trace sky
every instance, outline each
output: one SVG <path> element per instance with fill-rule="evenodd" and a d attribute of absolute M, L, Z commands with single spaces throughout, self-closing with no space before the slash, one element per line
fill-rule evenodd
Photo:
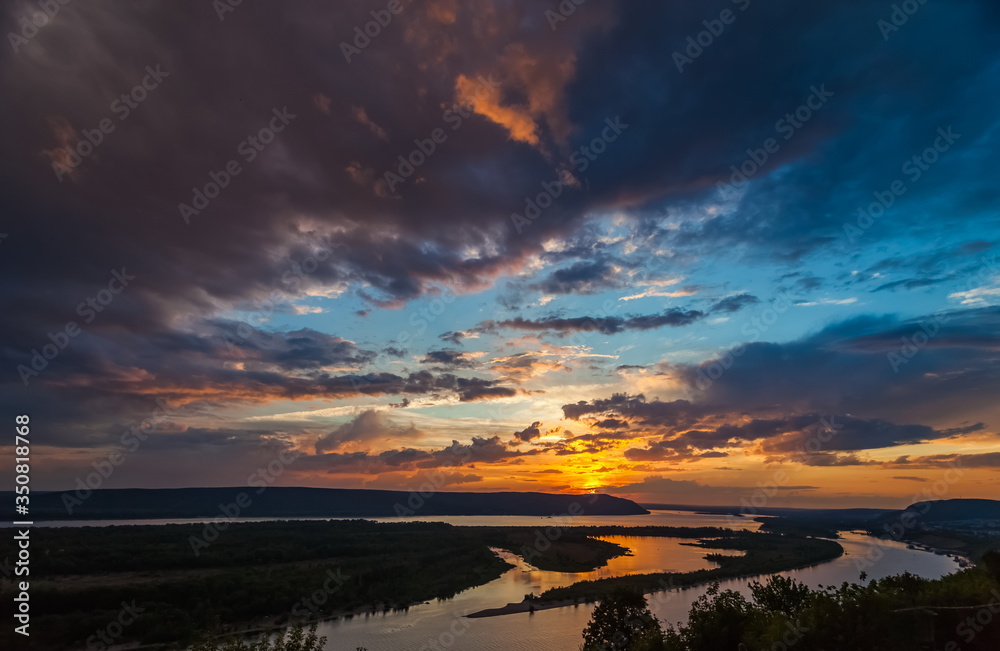
<path fill-rule="evenodd" d="M 751 0 L 684 2 L 427 1 L 326 3 L 91 2 L 63 3 L 49 16 L 27 1 L 6 3 L 3 16 L 0 225 L 0 404 L 5 415 L 30 414 L 33 488 L 243 486 L 263 468 L 270 484 L 403 490 L 605 492 L 649 503 L 823 507 L 899 507 L 924 498 L 995 497 L 1000 466 L 1000 5 L 990 0 L 812 3 Z"/>

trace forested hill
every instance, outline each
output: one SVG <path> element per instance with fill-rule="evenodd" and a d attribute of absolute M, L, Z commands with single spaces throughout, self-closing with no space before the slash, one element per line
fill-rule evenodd
<path fill-rule="evenodd" d="M 951 499 L 938 501 L 920 502 L 911 505 L 905 510 L 916 513 L 923 522 L 930 522 L 974 520 L 1000 520 L 1000 501 L 985 499 Z"/>
<path fill-rule="evenodd" d="M 235 487 L 229 488 L 137 489 L 105 489 L 88 492 L 72 491 L 31 494 L 30 513 L 33 520 L 72 519 L 116 519 L 222 517 L 365 517 L 405 515 L 420 516 L 463 515 L 637 515 L 649 512 L 632 501 L 604 494 L 577 495 L 509 492 L 503 493 L 415 492 L 287 487 Z M 14 504 L 13 493 L 0 493 L 5 504 Z"/>

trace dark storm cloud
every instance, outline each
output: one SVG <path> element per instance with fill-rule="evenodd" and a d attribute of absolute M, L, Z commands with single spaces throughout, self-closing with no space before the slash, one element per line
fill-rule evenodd
<path fill-rule="evenodd" d="M 368 350 L 360 350 L 354 342 L 308 329 L 304 329 L 288 332 L 270 332 L 239 322 L 220 320 L 209 322 L 210 330 L 208 336 L 187 334 L 184 341 L 177 340 L 184 335 L 175 332 L 162 335 L 163 344 L 160 348 L 169 352 L 182 352 L 197 350 L 209 356 L 222 358 L 230 356 L 234 359 L 249 360 L 265 364 L 270 363 L 285 370 L 315 369 L 327 366 L 363 366 L 373 361 L 378 353 Z M 171 340 L 176 340 L 176 349 L 171 351 Z"/>
<path fill-rule="evenodd" d="M 631 330 L 649 330 L 665 327 L 679 327 L 691 324 L 703 318 L 706 314 L 695 310 L 670 309 L 659 314 L 622 317 L 551 317 L 534 320 L 521 317 L 500 321 L 489 321 L 478 324 L 477 329 L 483 332 L 494 332 L 503 329 L 545 332 L 551 332 L 561 336 L 576 332 L 599 332 L 603 334 L 615 334 Z"/>
<path fill-rule="evenodd" d="M 212 407 L 272 400 L 343 399 L 361 396 L 423 396 L 467 402 L 515 396 L 517 391 L 498 380 L 424 371 L 400 374 L 378 371 L 350 370 L 373 360 L 374 352 L 358 348 L 353 342 L 309 330 L 271 332 L 233 321 L 211 320 L 193 324 L 186 329 L 146 334 L 120 333 L 114 336 L 81 335 L 26 386 L 18 381 L 0 400 L 12 409 L 45 410 L 54 428 L 52 445 L 67 445 L 77 440 L 81 445 L 98 444 L 131 421 L 142 419 L 156 408 L 156 399 L 172 404 L 175 417 Z M 30 365 L 30 356 L 20 352 L 16 362 Z M 105 422 L 90 422 L 97 417 Z"/>
<path fill-rule="evenodd" d="M 706 452 L 716 453 L 729 448 L 755 449 L 760 453 L 775 458 L 800 461 L 809 465 L 857 465 L 862 462 L 851 454 L 835 454 L 888 448 L 969 435 L 986 429 L 982 422 L 957 428 L 939 429 L 919 424 L 899 424 L 881 419 L 818 413 L 793 413 L 778 417 L 746 419 L 747 406 L 717 404 L 713 406 L 681 400 L 669 402 L 649 401 L 642 395 L 615 394 L 610 398 L 563 405 L 565 418 L 579 420 L 603 416 L 614 416 L 603 420 L 589 420 L 591 427 L 605 429 L 631 429 L 619 433 L 599 432 L 577 437 L 571 441 L 646 439 L 645 447 L 635 447 L 625 450 L 625 456 L 634 461 L 680 461 L 703 457 Z M 785 406 L 757 405 L 755 411 L 788 411 Z M 579 451 L 563 441 L 556 445 L 562 455 Z M 721 422 L 718 426 L 706 427 L 708 423 Z"/>
<path fill-rule="evenodd" d="M 872 291 L 876 292 L 881 291 L 892 291 L 900 289 L 908 290 L 931 286 L 945 282 L 950 279 L 946 278 L 909 278 L 890 282 L 881 285 L 877 287 Z"/>
<path fill-rule="evenodd" d="M 377 304 L 396 305 L 420 295 L 435 283 L 487 283 L 534 252 L 546 235 L 571 231 L 587 210 L 627 198 L 640 208 L 713 187 L 752 148 L 775 134 L 775 122 L 804 101 L 813 85 L 826 83 L 837 95 L 766 164 L 767 169 L 821 154 L 834 165 L 792 167 L 779 190 L 765 179 L 741 200 L 740 210 L 654 234 L 697 249 L 750 239 L 782 250 L 793 239 L 798 250 L 838 237 L 840 223 L 900 159 L 944 123 L 960 123 L 970 146 L 993 112 L 980 108 L 997 99 L 983 77 L 996 59 L 997 9 L 985 1 L 924 7 L 900 37 L 885 41 L 874 26 L 886 8 L 859 1 L 805 7 L 791 2 L 747 8 L 719 43 L 679 73 L 673 58 L 704 20 L 731 3 L 608 6 L 580 13 L 553 33 L 544 20 L 545 2 L 514 2 L 502 10 L 464 7 L 451 25 L 435 22 L 433 14 L 416 7 L 349 64 L 337 44 L 370 17 L 363 6 L 322 4 L 243 6 L 223 23 L 201 2 L 131 6 L 123 11 L 100 1 L 69 7 L 16 57 L 8 57 L 2 71 L 10 93 L 33 101 L 4 105 L 3 124 L 19 124 L 6 143 L 2 169 L 13 182 L 3 201 L 6 214 L 32 214 L 9 230 L 18 250 L 3 260 L 39 286 L 58 287 L 44 297 L 30 286 L 6 293 L 20 319 L 4 319 L 16 344 L 26 343 L 113 265 L 131 264 L 143 281 L 133 297 L 114 308 L 115 322 L 146 328 L 179 310 L 211 311 L 214 304 L 254 298 L 275 288 L 293 294 L 297 291 L 279 280 L 292 264 L 321 253 L 323 262 L 297 284 L 365 284 L 364 294 Z M 406 201 L 380 196 L 364 178 L 378 178 L 414 140 L 443 125 L 441 108 L 456 102 L 456 78 L 494 72 L 514 96 L 523 91 L 554 99 L 533 118 L 540 143 L 514 141 L 503 127 L 479 115 L 467 120 L 400 193 Z M 85 160 L 71 179 L 58 184 L 42 151 L 58 145 L 49 118 L 63 119 L 80 135 L 108 115 L 110 102 L 157 63 L 170 75 L 102 144 L 97 158 Z M 571 186 L 525 239 L 507 227 L 508 216 L 567 160 L 548 161 L 543 152 L 569 151 L 590 140 L 606 118 L 619 115 L 630 125 L 626 135 L 584 173 L 586 184 Z M 188 228 L 174 209 L 232 157 L 238 145 L 285 105 L 297 118 Z M 556 290 L 600 280 L 601 263 L 584 261 L 548 279 Z M 538 69 L 555 69 L 569 60 L 571 74 L 516 83 L 515 72 L 539 62 Z M 925 194 L 966 174 L 958 163 L 916 190 Z M 968 193 L 967 208 L 988 204 L 996 192 L 985 184 Z M 963 34 L 963 52 L 955 52 L 944 24 Z M 492 251 L 472 258 L 459 253 L 472 247 Z M 18 251 L 47 251 L 44 262 Z M 969 102 L 970 87 L 987 94 Z M 759 61 L 785 61 L 787 66 L 761 66 Z M 925 111 L 908 111 L 918 97 Z M 880 116 L 899 128 L 881 129 Z"/>
<path fill-rule="evenodd" d="M 520 457 L 537 454 L 538 450 L 516 451 L 506 444 L 497 436 L 487 438 L 474 436 L 467 445 L 454 440 L 450 446 L 433 450 L 419 450 L 411 448 L 392 449 L 377 453 L 367 451 L 346 453 L 332 452 L 301 457 L 296 463 L 296 468 L 323 470 L 330 473 L 359 473 L 376 474 L 401 470 L 410 470 L 449 467 L 472 466 L 479 464 L 493 464 L 515 460 Z"/>
<path fill-rule="evenodd" d="M 1000 390 L 1000 307 L 991 307 L 942 313 L 903 321 L 893 317 L 858 317 L 829 326 L 815 335 L 787 343 L 753 342 L 697 365 L 673 365 L 670 370 L 685 383 L 699 402 L 726 405 L 732 410 L 781 408 L 786 410 L 852 414 L 897 422 L 948 419 L 961 421 L 980 416 Z"/>
<path fill-rule="evenodd" d="M 760 300 L 755 296 L 744 293 L 737 295 L 728 297 L 719 301 L 712 306 L 709 311 L 713 313 L 732 313 L 753 305 L 759 304 Z"/>
<path fill-rule="evenodd" d="M 541 422 L 536 421 L 529 426 L 522 430 L 515 432 L 513 436 L 516 441 L 523 442 L 529 442 L 533 439 L 541 437 Z"/>
<path fill-rule="evenodd" d="M 479 365 L 475 360 L 469 357 L 466 352 L 447 349 L 442 350 L 429 351 L 422 360 L 422 363 L 432 365 L 438 368 L 447 369 L 468 369 L 475 368 Z"/>
<path fill-rule="evenodd" d="M 397 358 L 402 358 L 407 355 L 407 351 L 399 347 L 393 346 L 387 346 L 381 351 L 386 355 Z"/>
<path fill-rule="evenodd" d="M 901 457 L 885 465 L 889 467 L 908 468 L 924 468 L 935 469 L 950 466 L 973 468 L 987 468 L 1000 469 L 1000 453 L 990 452 L 991 453 L 968 454 L 943 454 L 912 457 L 908 455 Z"/>
<path fill-rule="evenodd" d="M 962 146 L 982 151 L 986 141 L 995 142 L 994 120 L 966 102 L 986 83 L 994 85 L 986 101 L 996 105 L 1000 93 L 994 83 L 998 46 L 995 35 L 1000 14 L 994 4 L 973 2 L 921 7 L 920 20 L 910 20 L 904 32 L 885 40 L 875 25 L 891 8 L 873 3 L 849 2 L 819 6 L 784 3 L 752 4 L 723 36 L 679 74 L 671 53 L 683 50 L 687 38 L 703 28 L 701 21 L 714 16 L 729 2 L 688 4 L 669 2 L 655 6 L 621 5 L 618 29 L 601 36 L 583 56 L 580 67 L 623 58 L 649 72 L 649 93 L 629 93 L 630 80 L 613 66 L 601 66 L 599 74 L 582 78 L 571 90 L 580 114 L 596 122 L 603 111 L 620 112 L 630 124 L 630 136 L 598 161 L 588 178 L 595 192 L 620 197 L 624 187 L 650 198 L 660 193 L 668 204 L 673 190 L 700 185 L 707 189 L 750 157 L 746 152 L 775 137 L 781 149 L 767 160 L 732 212 L 725 211 L 675 228 L 653 231 L 660 242 L 711 250 L 723 243 L 760 245 L 753 254 L 791 259 L 844 238 L 843 223 L 872 201 L 872 192 L 888 187 L 908 157 L 930 145 L 938 128 L 953 125 L 966 129 Z M 891 234 L 903 218 L 931 228 L 965 225 L 969 213 L 984 221 L 998 194 L 976 170 L 975 160 L 954 158 L 909 190 L 904 203 L 918 208 L 918 214 L 893 213 L 864 235 L 874 239 Z M 812 87 L 822 85 L 834 95 L 793 133 L 777 122 L 804 103 Z M 967 176 L 969 192 L 961 201 L 963 217 L 925 208 L 920 202 L 939 199 L 943 189 L 963 184 L 962 174 Z M 950 45 L 955 25 L 966 24 L 971 52 L 954 50 Z M 963 72 L 953 78 L 940 67 L 942 55 Z M 897 115 L 906 124 L 900 130 L 883 128 L 890 115 Z M 910 108 L 934 96 L 934 109 L 915 113 Z M 780 179 L 766 176 L 779 166 L 786 166 Z M 859 120 L 858 110 L 872 110 L 872 114 Z M 711 96 L 710 104 L 687 100 Z M 694 131 L 673 128 L 678 124 L 693 125 Z M 782 38 L 760 38 L 763 33 L 782 34 Z M 761 65 L 761 61 L 787 63 L 780 66 Z"/>
<path fill-rule="evenodd" d="M 463 332 L 448 331 L 439 335 L 439 338 L 446 342 L 456 345 L 461 345 L 462 342 L 467 335 Z"/>
<path fill-rule="evenodd" d="M 379 174 L 442 123 L 443 107 L 455 104 L 458 75 L 490 74 L 519 19 L 466 9 L 453 27 L 443 26 L 418 7 L 352 65 L 343 60 L 337 43 L 370 18 L 366 8 L 312 3 L 293 8 L 244 6 L 222 23 L 208 4 L 188 2 L 124 7 L 95 2 L 68 7 L 17 55 L 4 57 L 0 69 L 9 95 L 25 99 L 0 106 L 3 124 L 11 125 L 0 162 L 7 183 L 1 197 L 3 214 L 22 216 L 10 226 L 0 263 L 3 275 L 22 279 L 0 287 L 0 299 L 11 308 L 0 315 L 4 344 L 0 357 L 10 387 L 17 391 L 16 366 L 75 315 L 76 305 L 105 286 L 113 269 L 127 268 L 137 279 L 85 328 L 90 344 L 78 340 L 46 371 L 67 385 L 75 367 L 87 367 L 88 382 L 111 389 L 114 373 L 135 369 L 202 389 L 218 378 L 225 393 L 263 398 L 312 394 L 312 389 L 271 389 L 276 384 L 314 384 L 314 379 L 283 378 L 273 370 L 197 372 L 201 355 L 219 354 L 219 347 L 194 340 L 166 355 L 189 328 L 180 324 L 190 316 L 208 319 L 231 306 L 261 312 L 267 303 L 300 297 L 307 288 L 361 287 L 374 304 L 399 305 L 437 284 L 481 286 L 538 248 L 538 238 L 511 238 L 505 225 L 511 209 L 553 168 L 528 145 L 511 146 L 506 129 L 481 116 L 469 117 L 407 191 L 406 202 L 380 196 L 344 171 L 355 161 Z M 268 353 L 251 350 L 266 343 L 239 341 L 233 347 L 252 356 L 265 356 L 280 369 L 309 370 L 329 363 L 359 365 L 369 358 L 311 333 L 299 332 Z M 521 33 L 521 41 L 540 61 L 571 56 L 582 35 L 601 22 L 585 17 L 553 36 L 545 23 Z M 77 145 L 105 117 L 114 125 L 95 152 L 59 183 L 44 151 Z M 233 158 L 243 169 L 188 226 L 178 214 L 178 204 L 192 202 L 192 188 L 201 188 Z M 144 78 L 146 65 L 160 66 L 167 76 L 124 120 L 108 107 Z M 252 162 L 236 150 L 271 121 L 274 109 L 296 116 Z M 514 394 L 485 381 L 452 381 L 464 401 Z M 535 234 L 563 228 L 580 202 L 567 194 Z M 461 62 L 442 51 L 432 26 L 464 42 Z M 391 125 L 386 141 L 357 119 L 359 106 L 373 123 Z M 340 395 L 337 378 L 318 378 L 321 393 Z M 499 184 L 479 166 L 506 170 Z M 122 332 L 133 335 L 132 348 L 114 344 Z M 49 405 L 71 396 L 55 390 L 44 398 Z M 493 252 L 471 257 L 459 252 L 470 246 Z M 20 13 L 12 10 L 4 18 L 15 27 Z M 378 77 L 397 80 L 390 84 L 368 83 Z M 493 71 L 511 83 L 513 72 Z M 167 381 L 162 393 L 178 393 Z M 13 402 L 28 402 L 6 391 Z M 443 65 L 425 65 L 440 56 Z M 184 378 L 178 369 L 196 371 Z"/>
<path fill-rule="evenodd" d="M 581 401 L 577 403 L 564 405 L 562 409 L 566 419 L 578 420 L 586 416 L 618 416 L 627 418 L 632 422 L 648 426 L 689 427 L 696 424 L 704 417 L 713 413 L 713 407 L 695 404 L 686 400 L 664 402 L 657 400 L 647 402 L 644 395 L 613 394 L 610 398 L 593 400 L 589 402 Z"/>
<path fill-rule="evenodd" d="M 461 7 L 450 25 L 416 3 L 349 63 L 338 45 L 371 18 L 369 5 L 354 3 L 243 3 L 222 22 L 207 2 L 125 3 L 96 0 L 70 4 L 17 53 L 6 51 L 0 66 L 7 102 L 0 103 L 0 123 L 6 126 L 1 162 L 0 212 L 12 216 L 0 259 L 0 293 L 4 408 L 35 408 L 88 436 L 92 419 L 119 420 L 148 411 L 153 394 L 185 404 L 411 394 L 446 395 L 464 401 L 514 396 L 517 391 L 488 380 L 441 375 L 323 371 L 328 366 L 364 366 L 371 354 L 343 339 L 310 331 L 265 333 L 224 346 L 212 340 L 218 315 L 232 308 L 262 310 L 266 300 L 293 301 L 312 289 L 353 291 L 374 306 L 399 307 L 444 285 L 468 290 L 488 286 L 542 253 L 547 238 L 571 236 L 592 213 L 627 207 L 640 217 L 636 232 L 652 251 L 676 250 L 690 257 L 729 254 L 734 243 L 755 247 L 756 255 L 794 258 L 843 238 L 843 222 L 896 177 L 901 162 L 951 124 L 963 135 L 955 151 L 863 236 L 872 242 L 910 228 L 932 235 L 993 220 L 1000 191 L 982 163 L 997 147 L 997 3 L 984 0 L 926 4 L 902 32 L 885 41 L 875 26 L 888 7 L 864 1 L 753 3 L 714 45 L 680 73 L 672 56 L 729 2 L 589 5 L 553 32 L 543 17 L 551 2 L 474 3 Z M 890 339 L 840 346 L 832 331 L 811 342 L 754 345 L 708 394 L 733 404 L 827 401 L 898 412 L 907 404 L 957 411 L 997 394 L 995 350 L 960 333 L 937 338 L 904 367 L 905 379 L 891 396 L 883 353 Z M 457 81 L 490 75 L 504 86 L 500 107 L 517 114 L 518 125 L 497 123 L 499 112 L 481 105 L 400 188 L 389 194 L 376 182 L 435 128 L 451 129 L 442 112 L 458 102 Z M 776 133 L 776 122 L 805 101 L 815 85 L 835 93 L 769 160 L 731 209 L 706 214 L 699 205 L 746 155 Z M 137 277 L 27 389 L 15 370 L 40 346 L 122 267 Z M 511 319 L 497 327 L 561 333 L 590 329 L 607 334 L 694 323 L 705 314 L 675 310 L 643 317 Z M 572 171 L 578 176 L 522 237 L 509 219 L 546 182 Z M 81 144 L 105 118 L 115 129 L 61 183 L 52 171 L 52 152 Z M 609 281 L 596 256 L 580 250 L 571 271 L 544 279 L 556 288 L 594 288 Z M 583 172 L 568 157 L 618 115 L 629 129 Z M 233 159 L 243 168 L 188 225 L 177 212 Z M 167 74 L 123 120 L 112 103 L 144 78 L 150 65 Z M 295 116 L 251 162 L 237 149 L 271 121 L 275 111 Z M 660 224 L 665 207 L 694 210 L 670 229 Z M 3 14 L 3 32 L 20 31 L 13 3 Z"/>
<path fill-rule="evenodd" d="M 884 448 L 921 443 L 943 437 L 943 433 L 927 426 L 910 424 L 900 425 L 878 419 L 863 419 L 846 416 L 838 416 L 830 419 L 832 430 L 821 439 L 817 437 L 822 431 L 822 416 L 813 414 L 797 417 L 787 424 L 786 434 L 769 438 L 761 442 L 761 448 L 767 453 L 790 453 L 808 450 L 810 440 L 816 440 L 823 450 L 836 451 L 852 451 Z"/>
<path fill-rule="evenodd" d="M 546 294 L 594 294 L 605 290 L 624 286 L 626 279 L 621 276 L 621 268 L 616 266 L 607 260 L 584 260 L 553 272 L 546 278 L 530 287 Z"/>
<path fill-rule="evenodd" d="M 630 331 L 641 331 L 652 330 L 664 327 L 681 327 L 693 324 L 712 314 L 729 314 L 760 302 L 757 297 L 746 293 L 722 299 L 713 304 L 708 312 L 675 308 L 668 309 L 658 314 L 643 315 L 566 317 L 554 316 L 532 319 L 521 317 L 497 321 L 484 321 L 474 329 L 479 332 L 494 334 L 501 330 L 516 330 L 553 333 L 558 336 L 563 336 L 577 332 L 598 332 L 609 335 Z M 622 365 L 618 369 L 641 368 L 634 365 Z"/>

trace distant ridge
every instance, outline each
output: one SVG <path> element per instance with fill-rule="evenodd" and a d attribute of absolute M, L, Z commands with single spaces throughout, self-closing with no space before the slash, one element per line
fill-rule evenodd
<path fill-rule="evenodd" d="M 280 518 L 313 517 L 351 518 L 356 517 L 471 515 L 515 515 L 546 516 L 571 514 L 584 515 L 637 515 L 650 513 L 632 501 L 604 494 L 575 495 L 519 492 L 477 493 L 441 492 L 424 494 L 396 491 L 291 487 L 269 487 L 259 494 L 251 487 L 224 488 L 136 489 L 100 489 L 84 498 L 75 491 L 31 493 L 31 517 L 35 520 L 130 519 L 224 517 L 222 507 L 226 506 L 231 514 L 239 494 L 244 496 L 238 517 L 276 517 Z M 13 493 L 0 493 L 5 504 L 14 504 Z"/>
<path fill-rule="evenodd" d="M 912 504 L 905 509 L 887 514 L 882 518 L 886 522 L 898 521 L 905 516 L 909 516 L 915 522 L 926 525 L 946 523 L 955 523 L 975 520 L 988 521 L 1000 521 L 1000 501 L 985 499 L 950 499 L 948 500 L 925 501 Z"/>
<path fill-rule="evenodd" d="M 686 511 L 717 515 L 734 515 L 741 514 L 749 517 L 758 516 L 778 516 L 795 517 L 822 520 L 834 520 L 849 519 L 863 522 L 894 511 L 890 509 L 864 508 L 801 508 L 777 507 L 704 506 L 677 504 L 643 503 L 640 505 L 648 509 Z"/>

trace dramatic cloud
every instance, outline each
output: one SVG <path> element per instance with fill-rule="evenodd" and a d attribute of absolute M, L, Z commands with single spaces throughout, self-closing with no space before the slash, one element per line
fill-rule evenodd
<path fill-rule="evenodd" d="M 609 467 L 637 475 L 618 482 L 632 490 L 661 462 L 705 473 L 713 456 L 746 471 L 746 459 L 784 461 L 849 473 L 851 464 L 880 464 L 895 447 L 926 464 L 990 454 L 1000 422 L 1000 269 L 996 213 L 1000 191 L 990 164 L 1000 147 L 1000 6 L 992 1 L 930 2 L 888 39 L 876 27 L 892 7 L 867 1 L 750 3 L 743 12 L 731 2 L 585 3 L 553 30 L 551 0 L 412 3 L 363 48 L 345 47 L 372 17 L 365 3 L 242 3 L 220 21 L 210 2 L 122 3 L 94 0 L 63 5 L 59 15 L 0 59 L 4 89 L 1 212 L 10 217 L 0 231 L 0 349 L 0 408 L 44 418 L 44 444 L 53 456 L 39 489 L 71 487 L 83 457 L 118 446 L 122 432 L 169 404 L 158 438 L 117 481 L 134 484 L 207 483 L 236 478 L 261 450 L 307 450 L 293 476 L 311 482 L 402 482 L 422 468 L 481 464 L 463 479 L 494 490 L 518 486 L 502 466 L 524 462 L 525 477 L 546 463 L 574 466 L 544 487 L 589 490 L 611 482 Z M 725 8 L 737 11 L 725 34 L 688 62 L 675 56 Z M 819 451 L 800 453 L 826 417 L 843 427 Z M 25 6 L 11 2 L 0 14 L 6 33 L 22 33 Z M 515 432 L 520 453 L 493 436 Z"/>
<path fill-rule="evenodd" d="M 444 349 L 444 350 L 429 351 L 423 359 L 423 363 L 446 369 L 475 368 L 479 365 L 475 359 L 470 358 L 467 353 L 460 351 Z"/>
<path fill-rule="evenodd" d="M 529 442 L 532 440 L 541 436 L 541 423 L 536 421 L 526 428 L 522 430 L 515 432 L 513 436 L 516 441 L 525 442 Z"/>
<path fill-rule="evenodd" d="M 597 260 L 593 261 L 580 261 L 568 267 L 557 270 L 545 279 L 532 287 L 547 294 L 590 294 L 609 289 L 623 286 L 625 279 L 622 275 L 622 269 L 606 260 Z"/>
<path fill-rule="evenodd" d="M 405 428 L 394 426 L 384 413 L 376 410 L 366 410 L 353 419 L 318 439 L 315 445 L 315 449 L 317 454 L 336 450 L 346 443 L 372 443 L 383 439 L 404 438 L 414 442 L 424 434 L 412 426 Z"/>
<path fill-rule="evenodd" d="M 366 452 L 339 453 L 331 452 L 302 458 L 297 464 L 297 468 L 324 470 L 329 473 L 353 473 L 376 474 L 407 470 L 468 466 L 474 467 L 478 464 L 491 464 L 510 461 L 517 458 L 534 455 L 537 451 L 519 451 L 511 449 L 497 436 L 489 438 L 475 437 L 466 445 L 456 441 L 444 448 L 429 450 L 409 448 L 390 449 L 378 453 Z"/>
<path fill-rule="evenodd" d="M 744 293 L 722 299 L 710 308 L 710 312 L 717 313 L 728 313 L 737 312 L 746 307 L 758 304 L 761 301 L 755 296 Z"/>
<path fill-rule="evenodd" d="M 831 325 L 813 336 L 787 343 L 751 343 L 727 351 L 718 357 L 696 365 L 676 365 L 671 368 L 700 402 L 727 405 L 736 410 L 780 407 L 804 411 L 819 410 L 828 413 L 851 413 L 890 421 L 982 418 L 988 411 L 980 396 L 1000 393 L 1000 375 L 995 371 L 1000 357 L 1000 308 L 957 311 L 902 321 L 889 317 L 861 317 Z"/>
<path fill-rule="evenodd" d="M 705 314 L 699 311 L 688 311 L 675 309 L 666 311 L 660 314 L 624 317 L 583 317 L 565 318 L 553 317 L 537 320 L 529 320 L 521 317 L 497 322 L 491 321 L 480 324 L 479 329 L 488 332 L 506 329 L 541 332 L 549 332 L 562 336 L 575 332 L 599 332 L 603 334 L 614 334 L 630 330 L 649 330 L 665 327 L 677 327 L 689 325 L 703 318 Z"/>

